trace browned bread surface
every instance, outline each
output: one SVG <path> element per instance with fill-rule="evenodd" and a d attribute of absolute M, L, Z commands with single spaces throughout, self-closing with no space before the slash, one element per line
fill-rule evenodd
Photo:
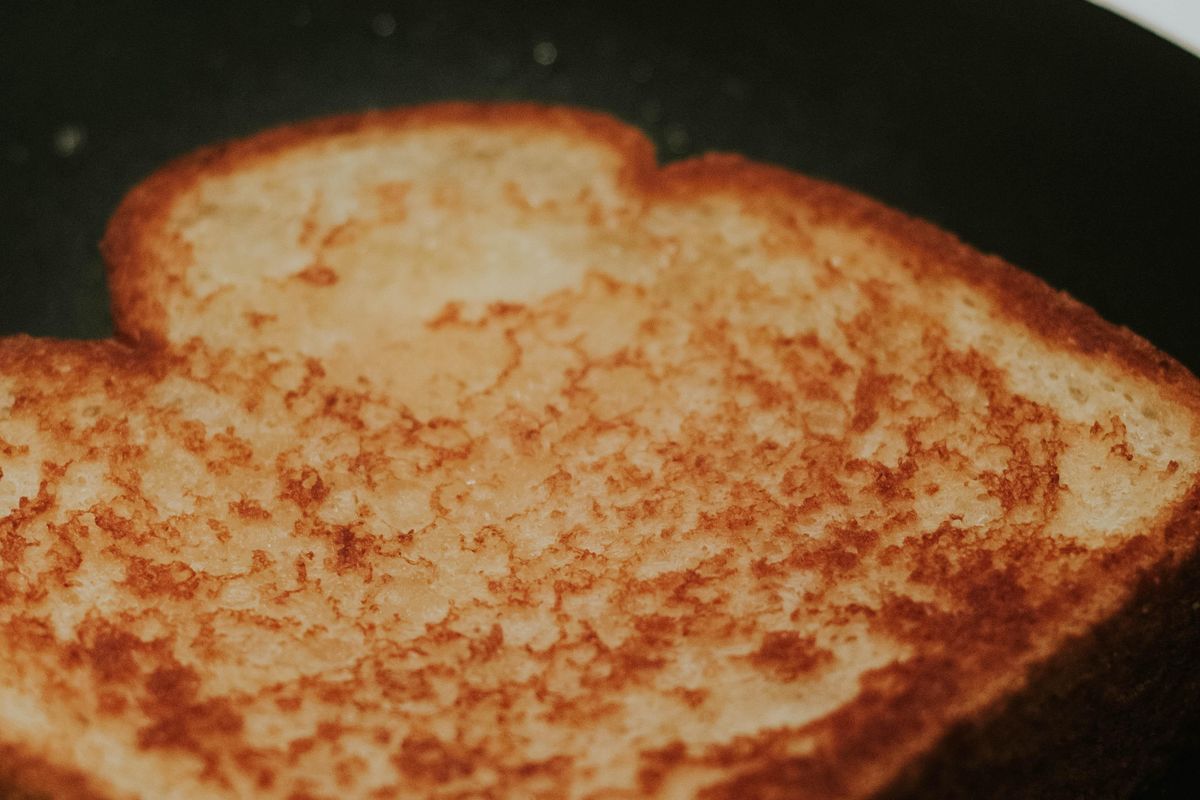
<path fill-rule="evenodd" d="M 865 797 L 902 783 L 962 726 L 1002 718 L 1058 658 L 1102 656 L 1104 626 L 1127 629 L 1130 612 L 1195 557 L 1200 477 L 1200 394 L 1193 376 L 1145 343 L 1016 269 L 851 192 L 731 156 L 714 156 L 659 168 L 641 134 L 598 114 L 527 106 L 450 104 L 296 125 L 185 157 L 132 190 L 104 240 L 120 341 L 85 343 L 14 338 L 0 341 L 0 784 L 79 797 Z"/>

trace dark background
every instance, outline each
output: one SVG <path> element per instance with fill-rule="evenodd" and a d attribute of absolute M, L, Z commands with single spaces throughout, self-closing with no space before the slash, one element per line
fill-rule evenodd
<path fill-rule="evenodd" d="M 956 232 L 971 244 L 1023 266 L 1140 333 L 1196 371 L 1200 368 L 1198 305 L 1200 250 L 1200 59 L 1083 0 L 760 2 L 656 7 L 648 3 L 500 3 L 158 2 L 6 0 L 0 5 L 0 332 L 98 338 L 111 332 L 97 243 L 107 218 L 127 188 L 167 160 L 205 143 L 320 114 L 449 98 L 515 98 L 572 103 L 606 110 L 650 132 L 665 160 L 712 150 L 732 150 L 844 183 Z M 1142 797 L 1200 796 L 1192 764 L 1200 749 L 1192 733 L 1168 772 L 1148 784 Z"/>

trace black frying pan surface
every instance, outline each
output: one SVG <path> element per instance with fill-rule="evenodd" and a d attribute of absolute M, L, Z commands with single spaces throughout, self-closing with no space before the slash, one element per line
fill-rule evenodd
<path fill-rule="evenodd" d="M 108 216 L 129 186 L 169 159 L 204 144 L 285 122 L 336 112 L 452 98 L 525 99 L 576 104 L 608 111 L 650 132 L 666 160 L 712 150 L 732 150 L 852 186 L 951 230 L 982 250 L 998 253 L 1091 304 L 1109 319 L 1131 327 L 1196 371 L 1200 369 L 1200 198 L 1200 59 L 1082 0 L 771 2 L 749 0 L 713 6 L 637 3 L 468 3 L 170 2 L 9 0 L 0 5 L 0 333 L 104 337 L 111 329 L 97 243 Z M 1200 796 L 1190 764 L 1200 747 L 1191 743 L 1142 797 Z"/>

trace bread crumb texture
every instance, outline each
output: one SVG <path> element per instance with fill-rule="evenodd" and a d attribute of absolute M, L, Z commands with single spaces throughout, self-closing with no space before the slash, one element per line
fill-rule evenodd
<path fill-rule="evenodd" d="M 123 343 L 0 340 L 0 740 L 26 748 L 43 766 L 92 776 L 65 793 L 106 797 L 751 798 L 868 796 L 960 720 L 1022 686 L 1025 670 L 1119 607 L 1137 575 L 1192 550 L 1195 530 L 1170 523 L 1197 483 L 1197 391 L 1182 369 L 1038 283 L 925 227 L 836 188 L 723 156 L 657 169 L 641 136 L 597 115 L 525 107 L 443 106 L 276 131 L 181 161 L 133 191 L 105 240 Z"/>

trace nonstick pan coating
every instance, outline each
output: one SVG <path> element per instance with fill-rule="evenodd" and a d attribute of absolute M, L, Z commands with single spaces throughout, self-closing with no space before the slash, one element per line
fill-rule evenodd
<path fill-rule="evenodd" d="M 322 114 L 451 98 L 528 99 L 600 108 L 646 129 L 666 160 L 713 150 L 732 150 L 843 183 L 954 231 L 970 243 L 1033 271 L 1200 371 L 1200 321 L 1197 316 L 1200 252 L 1200 59 L 1083 0 L 737 3 L 714 5 L 627 3 L 533 3 L 121 2 L 12 0 L 0 6 L 0 332 L 99 338 L 111 330 L 97 244 L 110 211 L 132 184 L 169 159 L 203 144 Z M 1175 765 L 1143 790 L 1142 798 L 1196 794 L 1188 764 L 1200 748 L 1185 739 Z"/>

